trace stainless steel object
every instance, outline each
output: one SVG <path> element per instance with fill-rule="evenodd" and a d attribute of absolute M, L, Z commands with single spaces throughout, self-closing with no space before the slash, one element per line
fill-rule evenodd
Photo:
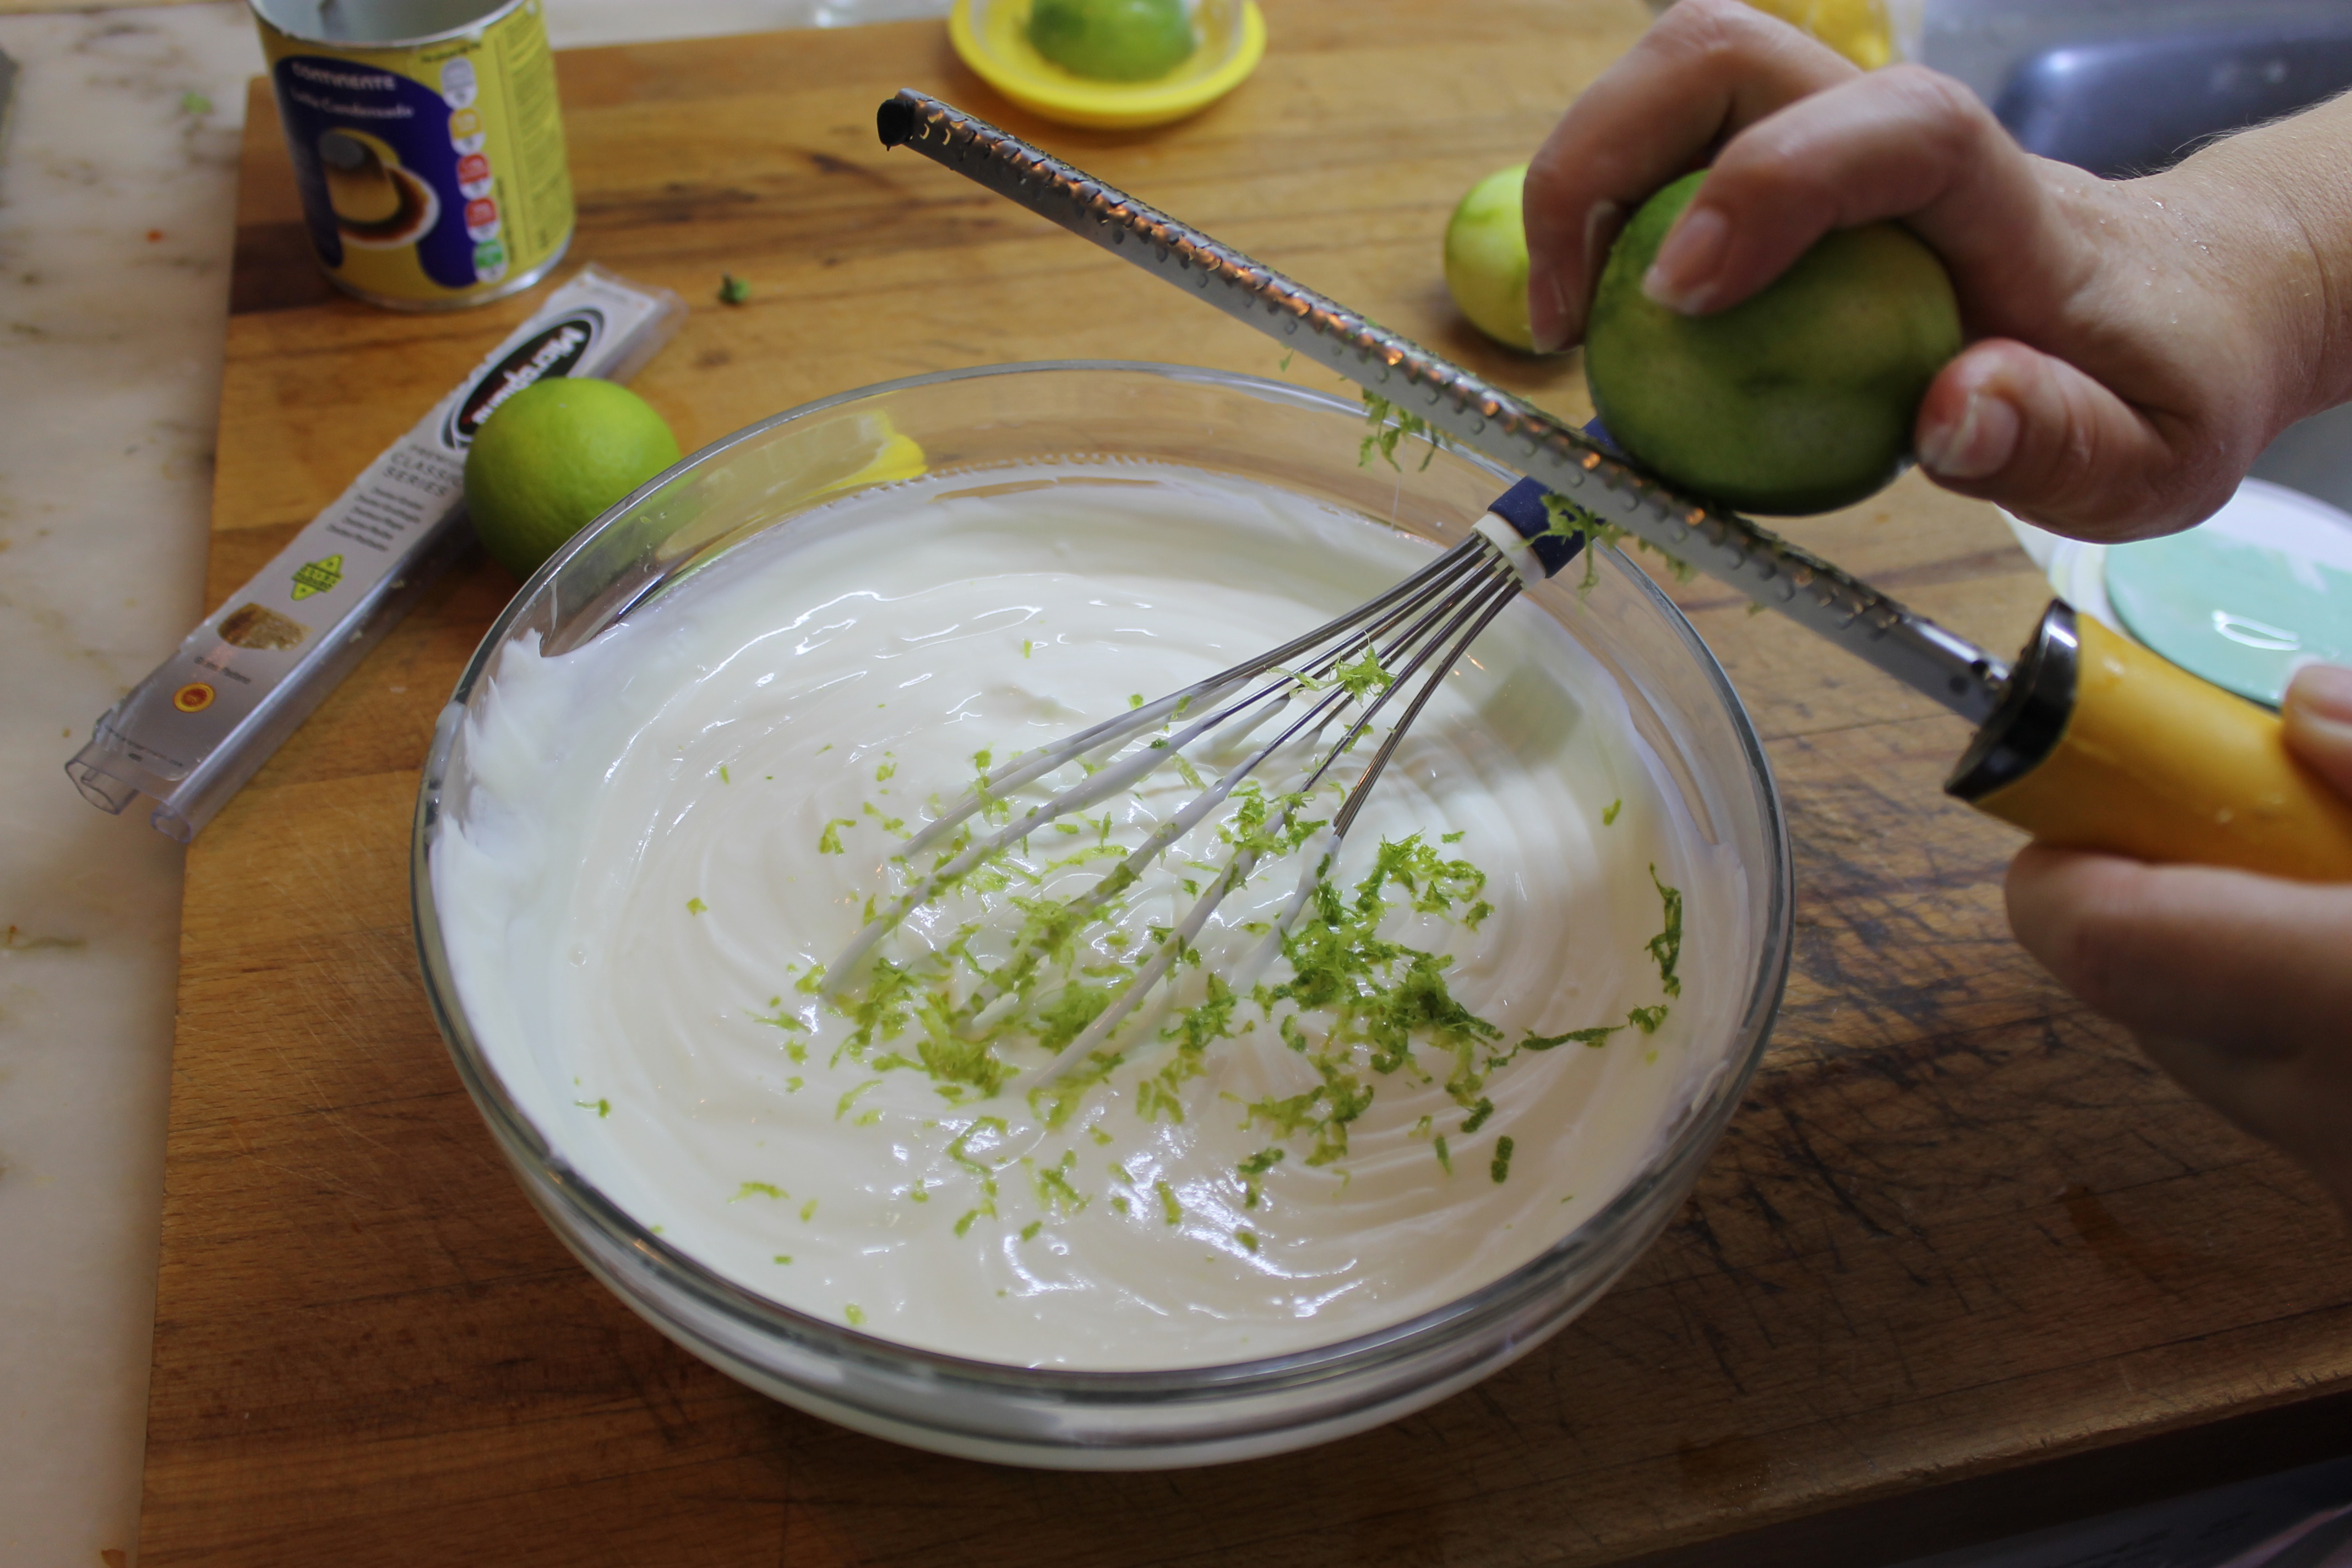
<path fill-rule="evenodd" d="M 1676 491 L 1613 456 L 1573 427 L 1338 303 L 1009 134 L 929 96 L 908 89 L 880 105 L 877 124 L 885 145 L 907 146 L 1173 283 L 1376 394 L 1457 443 L 1540 481 L 1579 507 L 1785 615 L 1976 724 L 1993 715 L 2006 682 L 2007 668 L 1981 650 L 1834 566 L 1732 512 Z"/>

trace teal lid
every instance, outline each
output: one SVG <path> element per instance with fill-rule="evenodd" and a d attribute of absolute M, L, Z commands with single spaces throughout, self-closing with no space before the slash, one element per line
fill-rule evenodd
<path fill-rule="evenodd" d="M 2173 662 L 2227 689 L 2275 708 L 2295 667 L 2313 659 L 2352 664 L 2352 574 L 2303 553 L 2248 540 L 2240 527 L 2224 531 L 2209 524 L 2168 538 L 2111 547 L 2105 553 L 2104 574 L 2107 600 L 2130 634 Z"/>

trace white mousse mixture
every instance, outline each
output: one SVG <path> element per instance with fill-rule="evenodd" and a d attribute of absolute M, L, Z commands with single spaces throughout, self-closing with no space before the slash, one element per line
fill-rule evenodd
<path fill-rule="evenodd" d="M 1165 985 L 1097 1050 L 1047 1066 L 1184 914 L 1240 840 L 1284 847 L 1334 814 L 1340 788 L 1286 803 L 1295 768 L 1244 790 L 1097 915 L 1056 918 L 1240 752 L 1212 747 L 1027 838 L 917 910 L 847 975 L 822 968 L 941 857 L 900 855 L 908 837 L 1005 761 L 1300 634 L 1428 561 L 1427 543 L 1279 491 L 1194 469 L 1107 462 L 934 478 L 853 497 L 751 542 L 575 651 L 543 658 L 531 639 L 508 646 L 460 741 L 472 787 L 452 802 L 431 849 L 432 880 L 467 1017 L 502 1082 L 566 1163 L 671 1245 L 771 1300 L 910 1345 L 1011 1364 L 1149 1370 L 1231 1363 L 1332 1343 L 1440 1308 L 1525 1263 L 1600 1209 L 1644 1167 L 1731 1029 L 1740 1000 L 1739 867 L 1697 831 L 1605 670 L 1541 610 L 1514 604 L 1423 712 L 1279 956 L 1251 976 L 1244 960 L 1299 883 L 1302 853 L 1270 858 L 1231 897 Z M 1105 761 L 1095 757 L 993 803 L 971 826 L 982 834 Z"/>

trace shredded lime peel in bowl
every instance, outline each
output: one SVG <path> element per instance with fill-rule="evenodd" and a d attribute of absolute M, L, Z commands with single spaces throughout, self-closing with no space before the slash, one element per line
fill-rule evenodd
<path fill-rule="evenodd" d="M 1597 583 L 1533 585 L 1447 670 L 1332 855 L 1332 791 L 1269 765 L 1256 788 L 1186 808 L 1251 746 L 1212 728 L 1185 739 L 1181 764 L 1096 777 L 1102 793 L 1048 820 L 1030 805 L 1106 754 L 1006 772 L 1091 721 L 1126 714 L 1391 587 L 1511 481 L 1378 405 L 1184 366 L 1041 364 L 931 375 L 809 405 L 708 447 L 604 522 L 509 605 L 462 680 L 427 761 L 413 860 L 424 973 L 463 1079 L 537 1205 L 597 1278 L 681 1345 L 757 1390 L 853 1428 L 965 1458 L 1073 1468 L 1147 1468 L 1277 1454 L 1402 1416 L 1528 1352 L 1590 1303 L 1670 1221 L 1759 1057 L 1789 960 L 1787 839 L 1759 745 L 1720 670 L 1649 579 L 1604 550 Z M 1318 664 L 1308 710 L 1374 701 L 1409 679 L 1378 657 Z M 974 865 L 923 898 L 977 779 L 1005 780 L 973 828 Z M 1102 999 L 1148 958 L 1173 977 L 1111 1027 Z M 1118 742 L 1147 758 L 1169 701 Z"/>
<path fill-rule="evenodd" d="M 937 881 L 969 847 L 1127 754 L 1087 755 L 1003 793 L 987 782 L 1023 752 L 1316 623 L 1426 558 L 1427 546 L 1201 470 L 1069 464 L 992 495 L 921 480 L 838 504 L 835 541 L 740 566 L 559 658 L 513 649 L 499 666 L 479 767 L 530 792 L 530 834 L 481 833 L 446 858 L 443 902 L 481 937 L 458 973 L 515 1022 L 500 1052 L 558 1060 L 568 1155 L 635 1213 L 659 1213 L 676 1244 L 812 1312 L 856 1300 L 877 1333 L 982 1359 L 1091 1366 L 1181 1365 L 1316 1345 L 1430 1309 L 1549 1245 L 1560 1192 L 1612 1193 L 1636 1171 L 1718 995 L 1685 996 L 1684 954 L 1724 935 L 1684 916 L 1685 889 L 1723 909 L 1721 855 L 1690 840 L 1613 688 L 1542 615 L 1506 615 L 1420 718 L 1334 865 L 1312 858 L 1346 791 L 1247 782 L 1139 871 L 1127 859 L 1234 757 L 1200 749 Z M 1044 1072 L 1171 942 L 1173 977 L 1083 1059 Z M 824 972 L 853 934 L 919 887 L 927 890 L 851 973 Z M 1256 862 L 1192 942 L 1176 921 L 1243 849 Z M 1342 661 L 1321 684 L 1366 700 L 1391 679 L 1371 657 Z M 907 842 L 970 790 L 982 812 L 910 861 Z M 1307 903 L 1261 973 L 1243 966 L 1306 877 Z M 824 1201 L 819 1218 L 741 1198 L 765 1185 Z M 1182 714 L 1124 744 L 1161 748 Z"/>

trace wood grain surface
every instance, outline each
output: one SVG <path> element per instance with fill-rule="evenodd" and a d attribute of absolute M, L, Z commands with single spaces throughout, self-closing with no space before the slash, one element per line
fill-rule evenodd
<path fill-rule="evenodd" d="M 2045 978 L 2006 936 L 1999 881 L 2014 836 L 1939 795 L 1964 729 L 1882 678 L 1703 583 L 1675 591 L 1747 697 L 1787 795 L 1799 881 L 1795 970 L 1769 1058 L 1685 1211 L 1623 1283 L 1545 1348 L 1477 1388 L 1389 1428 L 1300 1455 L 1208 1470 L 1110 1478 L 1034 1473 L 947 1460 L 845 1433 L 751 1394 L 669 1345 L 584 1276 L 531 1212 L 459 1087 L 420 993 L 406 893 L 409 816 L 436 711 L 513 581 L 478 559 L 457 570 L 322 708 L 197 842 L 189 860 L 142 1562 L 148 1564 L 995 1564 L 1519 1565 L 1788 1560 L 1858 1563 L 2042 1521 L 2068 1456 L 2113 1455 L 2105 1485 L 2242 1468 L 2244 1421 L 2270 1411 L 2275 1453 L 2315 1456 L 2344 1436 L 2352 1372 L 2352 1247 L 2314 1184 L 2191 1101 Z M 1275 374 L 1267 342 L 925 162 L 876 144 L 874 105 L 902 84 L 962 103 L 1570 416 L 1587 410 L 1577 363 L 1516 357 L 1476 340 L 1451 313 L 1436 258 L 1451 203 L 1477 176 L 1526 157 L 1560 110 L 1645 22 L 1637 0 L 1267 0 L 1273 47 L 1252 82 L 1192 121 L 1150 135 L 1079 134 L 1013 112 L 956 64 L 936 23 L 601 49 L 560 59 L 583 225 L 572 254 L 684 292 L 693 319 L 637 383 L 692 447 L 805 399 L 909 372 L 1044 356 L 1164 358 Z M 389 315 L 333 297 L 309 263 L 275 115 L 257 99 L 248 126 L 208 584 L 212 603 L 238 584 L 530 308 L 537 295 L 453 317 Z M 1908 480 L 1870 504 L 1791 531 L 1966 634 L 2013 648 L 2045 595 L 1993 512 Z M 713 300 L 722 269 L 753 284 L 740 309 Z"/>

